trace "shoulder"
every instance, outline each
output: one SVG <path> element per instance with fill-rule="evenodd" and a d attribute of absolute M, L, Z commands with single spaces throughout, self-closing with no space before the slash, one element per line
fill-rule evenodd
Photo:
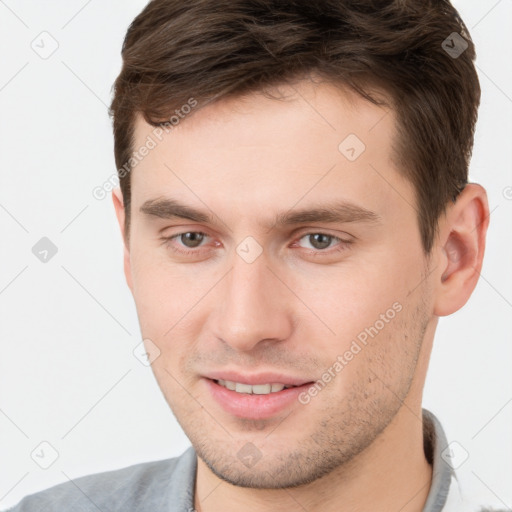
<path fill-rule="evenodd" d="M 23 498 L 17 505 L 5 512 L 60 512 L 70 510 L 77 512 L 95 512 L 99 510 L 120 511 L 138 510 L 143 511 L 148 510 L 158 511 L 163 504 L 178 493 L 186 494 L 194 484 L 196 462 L 194 450 L 190 447 L 179 457 L 137 464 L 120 469 L 80 477 L 54 486 Z"/>

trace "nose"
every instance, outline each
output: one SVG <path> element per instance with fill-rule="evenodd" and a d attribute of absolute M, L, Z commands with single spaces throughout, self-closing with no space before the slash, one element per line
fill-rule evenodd
<path fill-rule="evenodd" d="M 289 338 L 293 329 L 293 294 L 283 283 L 286 279 L 275 277 L 278 272 L 270 269 L 266 258 L 262 255 L 250 264 L 235 254 L 232 269 L 226 277 L 218 291 L 219 306 L 216 311 L 215 335 L 234 349 L 241 352 L 249 352 L 255 349 L 263 343 L 278 342 Z"/>

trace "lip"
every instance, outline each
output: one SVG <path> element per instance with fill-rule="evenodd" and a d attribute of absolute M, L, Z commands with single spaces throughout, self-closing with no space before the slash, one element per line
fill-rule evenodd
<path fill-rule="evenodd" d="M 246 373 L 243 375 L 234 371 L 221 371 L 217 372 L 212 372 L 202 376 L 211 380 L 225 380 L 232 381 L 244 384 L 254 385 L 265 384 L 280 383 L 289 386 L 301 386 L 307 383 L 314 382 L 311 380 L 307 380 L 303 378 L 271 372 L 265 372 L 251 375 Z"/>
<path fill-rule="evenodd" d="M 270 393 L 265 395 L 240 393 L 228 389 L 218 384 L 214 380 L 204 377 L 202 379 L 205 383 L 212 397 L 221 407 L 225 412 L 236 417 L 255 420 L 270 418 L 291 408 L 293 404 L 298 405 L 298 396 L 314 383 L 312 382 L 304 383 L 295 387 L 284 389 L 278 392 Z M 258 384 L 275 382 L 286 383 L 278 379 L 264 380 L 260 374 L 260 382 L 250 381 L 248 377 L 240 380 L 228 378 L 225 380 L 233 380 L 237 382 L 248 384 Z"/>

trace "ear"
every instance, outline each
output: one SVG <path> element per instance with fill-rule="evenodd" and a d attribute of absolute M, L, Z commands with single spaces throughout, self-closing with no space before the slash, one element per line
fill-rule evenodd
<path fill-rule="evenodd" d="M 477 284 L 482 266 L 485 247 L 485 239 L 489 221 L 489 210 L 486 190 L 480 185 L 471 183 L 467 185 L 459 195 L 455 203 L 450 205 L 440 221 L 437 251 L 438 272 L 436 272 L 434 314 L 438 316 L 445 316 L 453 313 L 460 309 L 468 300 Z"/>
<path fill-rule="evenodd" d="M 122 193 L 120 188 L 115 188 L 112 192 L 112 198 L 119 226 L 123 240 L 124 254 L 123 253 L 124 272 L 127 284 L 131 291 L 133 292 L 129 246 L 125 231 L 125 225 L 126 215 Z"/>

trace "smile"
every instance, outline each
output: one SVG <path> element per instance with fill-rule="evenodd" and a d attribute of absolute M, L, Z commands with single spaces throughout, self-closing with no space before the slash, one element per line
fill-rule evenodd
<path fill-rule="evenodd" d="M 220 379 L 216 380 L 217 384 L 237 393 L 254 394 L 262 395 L 279 392 L 285 389 L 290 388 L 294 386 L 277 383 L 273 383 L 253 385 L 235 382 L 226 380 Z"/>

